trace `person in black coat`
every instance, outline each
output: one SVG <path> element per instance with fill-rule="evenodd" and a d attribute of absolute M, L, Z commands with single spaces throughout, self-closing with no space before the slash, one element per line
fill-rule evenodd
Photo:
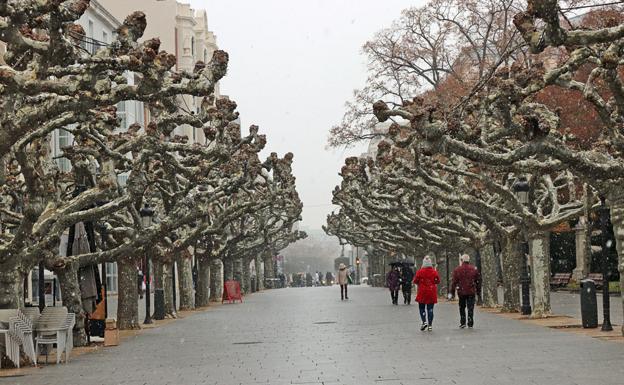
<path fill-rule="evenodd" d="M 404 264 L 401 269 L 401 281 L 402 291 L 404 299 L 404 304 L 410 305 L 411 303 L 412 282 L 414 277 L 414 272 L 408 264 Z"/>

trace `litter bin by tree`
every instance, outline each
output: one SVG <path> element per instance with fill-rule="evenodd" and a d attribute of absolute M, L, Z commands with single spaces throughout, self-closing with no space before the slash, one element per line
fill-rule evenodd
<path fill-rule="evenodd" d="M 582 324 L 583 328 L 597 328 L 598 324 L 598 317 L 597 302 L 595 281 L 589 279 L 580 281 L 580 294 L 581 306 Z"/>

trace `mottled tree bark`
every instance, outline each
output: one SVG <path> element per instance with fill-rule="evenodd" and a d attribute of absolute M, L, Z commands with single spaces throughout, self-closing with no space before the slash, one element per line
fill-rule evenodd
<path fill-rule="evenodd" d="M 137 271 L 135 263 L 132 259 L 126 258 L 122 258 L 117 262 L 118 268 L 118 298 L 117 321 L 117 326 L 119 330 L 139 329 L 138 302 Z"/>
<path fill-rule="evenodd" d="M 256 276 L 256 291 L 259 291 L 264 290 L 264 286 L 263 277 L 264 276 L 261 257 L 257 256 L 254 260 L 255 264 Z"/>
<path fill-rule="evenodd" d="M 521 256 L 520 255 L 518 245 L 518 241 L 515 237 L 512 236 L 503 238 L 503 252 L 502 259 L 504 295 L 503 312 L 518 312 L 520 308 L 520 299 L 519 280 Z"/>
<path fill-rule="evenodd" d="M 209 306 L 211 291 L 212 293 L 211 287 L 212 283 L 211 276 L 212 271 L 211 266 L 211 261 L 207 258 L 199 258 L 197 261 L 197 270 L 198 268 L 197 279 L 196 306 L 200 307 L 204 307 Z"/>
<path fill-rule="evenodd" d="M 265 253 L 264 258 L 264 275 L 265 287 L 269 289 L 275 288 L 274 287 L 272 279 L 274 278 L 274 269 L 273 262 L 274 264 L 273 258 L 271 253 Z"/>
<path fill-rule="evenodd" d="M 498 306 L 497 282 L 496 261 L 496 257 L 493 245 L 490 243 L 485 245 L 481 248 L 482 268 L 482 281 L 483 303 L 484 307 L 492 308 Z"/>
<path fill-rule="evenodd" d="M 161 320 L 166 317 L 165 302 L 166 293 L 165 292 L 165 279 L 164 264 L 158 257 L 152 261 L 154 271 L 153 274 L 153 282 L 154 298 L 153 309 L 154 313 L 152 318 L 156 320 Z"/>
<path fill-rule="evenodd" d="M 251 277 L 250 264 L 250 260 L 243 258 L 242 261 L 242 288 L 244 293 L 246 294 L 251 293 Z"/>
<path fill-rule="evenodd" d="M 23 307 L 23 277 L 19 270 L 15 268 L 15 266 L 11 264 L 0 264 L 0 309 L 11 309 Z"/>
<path fill-rule="evenodd" d="M 223 280 L 226 281 L 233 280 L 234 278 L 234 262 L 232 259 L 228 258 L 222 260 L 223 266 Z"/>
<path fill-rule="evenodd" d="M 215 259 L 212 263 L 210 267 L 210 300 L 216 302 L 221 301 L 223 293 L 223 283 L 224 277 L 223 273 L 224 269 L 221 260 Z"/>
<path fill-rule="evenodd" d="M 73 332 L 74 336 L 74 346 L 85 346 L 87 343 L 87 338 L 85 328 L 85 313 L 82 306 L 81 296 L 81 292 L 78 280 L 78 268 L 76 263 L 73 263 L 60 270 L 55 271 L 58 277 L 61 291 L 63 305 L 68 308 L 68 312 L 72 312 L 76 314 L 76 320 Z"/>
<path fill-rule="evenodd" d="M 179 290 L 180 294 L 179 299 L 179 310 L 193 310 L 195 307 L 195 295 L 193 286 L 192 259 L 183 257 L 178 260 L 179 284 Z"/>
<path fill-rule="evenodd" d="M 233 279 L 239 282 L 242 288 L 243 265 L 243 260 L 242 258 L 238 258 L 234 260 L 233 261 Z"/>
<path fill-rule="evenodd" d="M 619 195 L 619 196 L 611 198 L 610 203 L 611 220 L 613 228 L 618 256 L 618 268 L 620 275 L 620 290 L 622 294 L 621 299 L 623 313 L 624 311 L 624 196 Z M 624 322 L 622 322 L 623 325 L 621 329 L 622 334 L 624 335 Z"/>
<path fill-rule="evenodd" d="M 550 294 L 550 233 L 546 232 L 542 232 L 533 236 L 531 240 L 531 248 L 532 266 L 531 270 L 533 303 L 531 316 L 535 318 L 547 317 L 551 313 Z"/>
<path fill-rule="evenodd" d="M 175 267 L 175 262 L 172 262 L 164 264 L 163 269 L 163 282 L 164 294 L 165 316 L 175 318 L 177 317 L 176 312 L 173 301 L 173 294 L 176 289 L 172 279 L 173 277 L 173 270 Z"/>

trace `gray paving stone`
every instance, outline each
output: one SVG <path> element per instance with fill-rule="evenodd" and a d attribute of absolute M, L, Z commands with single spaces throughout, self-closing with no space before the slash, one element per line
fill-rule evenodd
<path fill-rule="evenodd" d="M 76 357 L 66 365 L 46 368 L 25 377 L 0 379 L 0 385 L 37 385 L 66 383 L 74 385 L 209 384 L 225 385 L 244 384 L 319 384 L 360 385 L 433 384 L 490 385 L 519 384 L 560 385 L 599 383 L 603 385 L 622 385 L 624 345 L 596 340 L 588 337 L 542 328 L 478 311 L 475 330 L 459 330 L 456 305 L 442 303 L 437 306 L 433 332 L 420 332 L 417 306 L 391 306 L 386 290 L 363 287 L 350 287 L 350 301 L 340 302 L 338 287 L 273 290 L 247 297 L 243 304 L 227 305 L 189 317 L 161 328 L 147 331 L 115 348 L 107 348 L 95 353 Z"/>

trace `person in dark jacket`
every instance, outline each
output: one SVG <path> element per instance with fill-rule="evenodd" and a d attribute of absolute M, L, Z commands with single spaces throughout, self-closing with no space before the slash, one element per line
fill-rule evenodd
<path fill-rule="evenodd" d="M 392 300 L 392 305 L 398 305 L 398 293 L 400 285 L 400 274 L 397 266 L 396 265 L 392 267 L 392 270 L 387 274 L 386 281 L 386 286 L 389 288 Z"/>
<path fill-rule="evenodd" d="M 434 315 L 434 306 L 437 302 L 437 286 L 440 282 L 440 278 L 437 272 L 433 267 L 432 261 L 429 256 L 425 256 L 423 260 L 422 267 L 416 272 L 413 283 L 417 285 L 417 293 L 416 300 L 419 305 L 419 310 L 422 323 L 420 330 L 423 331 L 426 329 L 431 332 Z"/>
<path fill-rule="evenodd" d="M 408 264 L 403 264 L 401 271 L 401 281 L 402 291 L 404 299 L 404 304 L 411 305 L 411 299 L 412 283 L 414 276 L 414 272 Z"/>
<path fill-rule="evenodd" d="M 475 296 L 481 289 L 481 277 L 479 272 L 476 267 L 470 264 L 470 256 L 464 254 L 461 258 L 462 263 L 453 271 L 451 288 L 453 296 L 456 289 L 459 297 L 460 328 L 466 328 L 466 321 L 469 328 L 474 327 L 474 314 Z M 468 309 L 467 320 L 466 317 L 466 307 Z"/>

